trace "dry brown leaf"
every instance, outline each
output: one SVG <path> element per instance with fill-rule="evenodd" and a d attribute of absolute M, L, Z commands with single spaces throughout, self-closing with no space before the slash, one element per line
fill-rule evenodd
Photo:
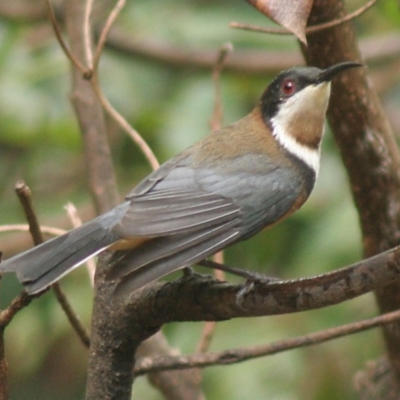
<path fill-rule="evenodd" d="M 306 38 L 305 31 L 309 14 L 314 0 L 246 0 L 253 6 L 272 20 L 286 28 L 299 38 L 302 42 L 306 44 Z"/>

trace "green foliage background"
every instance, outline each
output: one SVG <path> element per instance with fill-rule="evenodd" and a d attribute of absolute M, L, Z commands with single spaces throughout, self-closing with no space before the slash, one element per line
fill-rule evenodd
<path fill-rule="evenodd" d="M 33 190 L 36 208 L 43 224 L 70 228 L 62 205 L 71 200 L 86 219 L 94 215 L 87 187 L 79 130 L 68 98 L 70 83 L 69 65 L 54 38 L 47 22 L 14 21 L 0 16 L 0 225 L 25 222 L 12 188 L 18 179 L 24 179 Z M 346 265 L 361 258 L 361 240 L 356 212 L 350 196 L 346 175 L 329 130 L 324 140 L 321 172 L 314 194 L 300 212 L 280 225 L 226 251 L 226 262 L 287 278 L 313 275 Z M 101 83 L 111 102 L 147 140 L 162 162 L 207 134 L 215 96 L 210 71 L 173 67 L 106 50 L 101 61 Z M 204 373 L 204 389 L 208 399 L 341 400 L 356 399 L 351 377 L 369 360 L 383 352 L 379 331 L 372 331 L 341 339 L 325 344 L 231 366 L 207 368 Z M 75 336 L 52 294 L 48 293 L 18 314 L 6 333 L 6 347 L 12 399 L 78 399 L 84 396 L 87 352 Z M 217 49 L 228 40 L 237 49 L 247 48 L 263 50 L 278 49 L 284 52 L 298 52 L 295 38 L 266 35 L 230 29 L 227 23 L 237 21 L 267 26 L 268 20 L 243 1 L 165 0 L 161 2 L 140 0 L 128 3 L 117 24 L 135 38 L 144 38 L 190 50 Z M 219 323 L 211 349 L 215 350 L 258 345 L 374 316 L 376 309 L 372 295 L 367 295 L 347 303 L 318 311 L 277 317 L 241 319 Z M 225 125 L 234 121 L 249 112 L 271 78 L 269 74 L 255 76 L 227 71 L 223 73 L 221 81 Z M 140 152 L 127 136 L 110 121 L 110 140 L 122 198 L 150 169 Z M 394 0 L 380 3 L 354 23 L 361 39 L 399 30 L 399 11 Z M 62 284 L 84 322 L 90 324 L 92 296 L 85 269 L 79 269 L 63 280 Z M 169 324 L 164 330 L 172 346 L 186 353 L 192 353 L 201 334 L 202 323 Z M 0 235 L 0 246 L 6 257 L 31 245 L 27 233 Z M 134 398 L 149 400 L 161 399 L 161 395 L 140 377 L 134 386 Z M 388 111 L 399 106 L 400 97 L 398 81 L 380 93 Z M 3 278 L 0 296 L 3 307 L 18 292 L 19 286 L 14 277 Z M 362 1 L 348 1 L 349 8 L 356 9 Z M 380 77 L 379 65 L 370 71 Z"/>

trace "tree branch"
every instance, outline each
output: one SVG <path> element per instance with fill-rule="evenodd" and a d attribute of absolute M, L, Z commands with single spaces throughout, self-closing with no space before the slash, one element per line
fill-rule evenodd
<path fill-rule="evenodd" d="M 167 400 L 187 400 L 191 399 L 202 400 L 206 400 L 201 390 L 202 372 L 199 368 L 187 370 L 175 371 L 175 372 L 164 370 L 158 370 L 149 371 L 148 378 L 153 385 L 160 389 Z M 179 350 L 172 351 L 161 331 L 159 331 L 141 344 L 136 353 L 137 357 L 143 357 L 147 360 L 160 357 L 173 357 L 179 353 Z M 136 367 L 133 374 L 136 376 Z M 150 354 L 154 355 L 149 357 Z"/>
<path fill-rule="evenodd" d="M 126 389 L 132 377 L 128 372 L 133 365 L 132 354 L 141 342 L 160 329 L 163 324 L 173 321 L 182 321 L 225 320 L 229 318 L 270 315 L 309 310 L 339 303 L 400 279 L 400 246 L 373 257 L 339 270 L 315 277 L 296 280 L 269 283 L 257 282 L 245 285 L 232 285 L 214 280 L 210 277 L 193 274 L 185 274 L 181 279 L 167 283 L 156 282 L 134 293 L 122 303 L 116 299 L 111 307 L 106 309 L 113 314 L 101 320 L 95 330 L 109 345 L 99 349 L 92 347 L 91 352 L 106 351 L 112 352 L 105 358 L 106 364 L 99 363 L 95 366 L 97 383 L 89 399 L 96 399 L 105 394 L 111 399 L 128 399 L 129 393 Z M 343 335 L 347 333 L 365 329 L 385 323 L 391 323 L 400 316 L 396 313 L 349 326 L 336 328 L 336 330 L 309 335 L 301 339 L 292 339 L 302 345 Z M 216 359 L 225 363 L 241 361 L 247 354 L 238 355 L 229 351 L 218 355 L 193 356 L 197 363 L 202 366 L 214 363 Z M 122 377 L 109 373 L 113 359 L 123 357 L 125 367 Z M 178 357 L 177 365 L 194 367 L 190 362 Z M 114 291 L 115 283 L 106 281 L 108 295 Z M 279 344 L 282 349 L 292 347 L 294 342 L 287 342 Z M 99 295 L 99 299 L 107 299 L 108 304 L 112 297 Z M 260 354 L 260 349 L 252 349 L 252 354 Z M 143 366 L 135 370 L 140 373 L 144 373 Z M 95 307 L 104 307 L 104 304 L 97 303 Z M 104 290 L 104 283 L 102 285 L 97 290 Z M 127 348 L 131 349 L 130 354 L 125 353 Z"/>
<path fill-rule="evenodd" d="M 122 304 L 110 304 L 110 296 L 114 288 L 112 282 L 104 280 L 104 272 L 109 266 L 110 254 L 102 253 L 99 258 L 95 278 L 95 297 L 92 320 L 92 333 L 86 393 L 85 400 L 111 399 L 126 400 L 131 399 L 131 390 L 133 378 L 134 355 L 137 347 L 134 339 L 136 330 L 135 321 L 130 319 Z M 150 336 L 154 332 L 149 332 L 146 337 Z"/>
<path fill-rule="evenodd" d="M 400 282 L 400 245 L 375 256 L 361 261 L 346 267 L 324 274 L 312 277 L 286 281 L 263 281 L 259 280 L 240 285 L 231 285 L 225 282 L 215 281 L 211 277 L 195 274 L 186 274 L 177 281 L 162 283 L 158 282 L 132 294 L 125 302 L 125 306 L 134 314 L 132 318 L 139 316 L 145 319 L 140 322 L 145 332 L 172 321 L 201 321 L 205 320 L 218 321 L 232 318 L 274 315 L 304 311 L 325 307 L 340 303 L 369 292 L 392 282 Z"/>
<path fill-rule="evenodd" d="M 319 331 L 312 333 L 263 345 L 236 349 L 230 349 L 225 351 L 204 353 L 187 356 L 164 356 L 149 358 L 139 359 L 135 366 L 135 372 L 136 376 L 159 371 L 178 369 L 196 368 L 230 364 L 246 361 L 275 354 L 294 349 L 323 343 L 335 339 L 396 322 L 400 320 L 400 311 L 396 311 L 369 319 Z"/>
<path fill-rule="evenodd" d="M 334 85 L 328 116 L 331 125 L 349 176 L 353 197 L 359 213 L 365 255 L 370 256 L 400 243 L 400 201 L 399 197 L 400 177 L 400 157 L 399 150 L 388 122 L 383 112 L 376 95 L 369 87 L 365 69 L 358 69 L 340 77 Z M 361 61 L 352 25 L 348 23 L 308 36 L 308 48 L 303 48 L 308 64 L 324 67 L 344 60 Z M 315 0 L 309 20 L 311 25 L 343 17 L 345 12 L 342 0 Z M 382 313 L 398 309 L 400 302 L 400 285 L 398 281 L 376 290 L 377 299 Z M 389 329 L 384 329 L 388 352 L 396 375 L 400 380 L 400 323 L 396 323 Z"/>

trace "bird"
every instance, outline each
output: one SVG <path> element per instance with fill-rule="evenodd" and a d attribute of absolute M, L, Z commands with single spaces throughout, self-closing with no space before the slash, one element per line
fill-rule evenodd
<path fill-rule="evenodd" d="M 240 120 L 212 133 L 163 164 L 135 187 L 120 205 L 72 230 L 0 263 L 0 272 L 14 272 L 28 294 L 34 295 L 44 290 L 91 257 L 107 249 L 130 254 L 115 266 L 107 276 L 117 282 L 116 290 L 126 295 L 174 271 L 194 264 L 235 243 L 246 239 L 288 217 L 301 207 L 312 192 L 318 173 L 320 161 L 320 147 L 325 125 L 325 116 L 329 102 L 332 79 L 338 74 L 351 68 L 360 67 L 359 63 L 347 61 L 322 69 L 315 67 L 295 67 L 281 72 L 271 82 L 252 111 Z"/>

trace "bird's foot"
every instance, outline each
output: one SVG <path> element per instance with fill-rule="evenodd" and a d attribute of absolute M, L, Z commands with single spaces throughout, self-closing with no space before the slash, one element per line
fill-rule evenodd
<path fill-rule="evenodd" d="M 275 277 L 271 277 L 260 273 L 247 271 L 251 277 L 247 279 L 247 281 L 243 284 L 241 288 L 236 295 L 236 303 L 240 308 L 245 309 L 244 305 L 246 298 L 252 291 L 257 283 L 263 284 L 267 284 L 280 281 L 280 279 Z"/>

